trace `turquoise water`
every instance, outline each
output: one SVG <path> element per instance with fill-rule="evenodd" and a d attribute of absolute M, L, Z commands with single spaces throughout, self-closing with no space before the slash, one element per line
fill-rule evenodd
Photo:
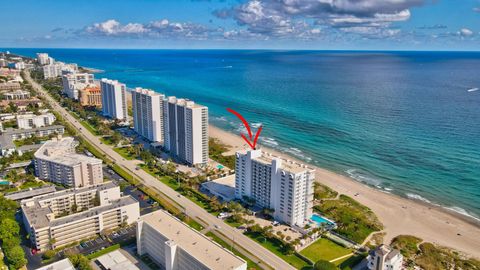
<path fill-rule="evenodd" d="M 225 110 L 230 107 L 241 113 L 256 126 L 264 124 L 260 144 L 283 151 L 312 164 L 332 170 L 387 192 L 414 199 L 441 205 L 471 216 L 480 216 L 480 91 L 467 92 L 469 88 L 480 87 L 480 52 L 336 52 L 314 51 L 238 51 L 222 50 L 178 51 L 152 50 L 77 50 L 55 49 L 10 49 L 10 51 L 33 56 L 37 51 L 45 51 L 58 59 L 104 70 L 104 74 L 95 76 L 121 80 L 130 87 L 143 86 L 170 95 L 190 98 L 209 107 L 211 122 L 223 129 L 237 133 L 242 130 L 240 122 Z"/>
<path fill-rule="evenodd" d="M 315 214 L 313 214 L 311 218 L 311 220 L 315 222 L 319 226 L 324 223 L 331 224 L 333 223 L 329 221 L 319 215 Z"/>

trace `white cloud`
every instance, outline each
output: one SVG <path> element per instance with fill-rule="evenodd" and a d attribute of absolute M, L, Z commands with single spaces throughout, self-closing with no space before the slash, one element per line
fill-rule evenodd
<path fill-rule="evenodd" d="M 458 34 L 465 37 L 472 36 L 474 34 L 473 31 L 467 28 L 463 28 L 459 30 Z"/>
<path fill-rule="evenodd" d="M 85 28 L 84 33 L 92 35 L 103 36 L 134 37 L 169 38 L 182 38 L 199 39 L 204 38 L 210 34 L 215 34 L 220 31 L 217 29 L 211 29 L 199 24 L 190 23 L 170 22 L 169 20 L 165 19 L 154 21 L 146 24 L 140 23 L 131 23 L 123 24 L 113 19 L 111 19 L 106 21 L 94 24 Z"/>

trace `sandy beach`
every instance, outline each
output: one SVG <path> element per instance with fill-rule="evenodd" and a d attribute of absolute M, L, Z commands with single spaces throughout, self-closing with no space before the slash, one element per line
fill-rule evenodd
<path fill-rule="evenodd" d="M 455 249 L 473 257 L 480 258 L 480 223 L 463 215 L 438 207 L 410 200 L 369 187 L 350 178 L 315 166 L 316 172 L 316 181 L 326 185 L 340 193 L 350 196 L 371 209 L 385 226 L 385 243 L 389 243 L 395 236 L 404 234 L 413 235 L 421 238 L 425 241 Z M 210 137 L 216 138 L 225 144 L 231 147 L 231 155 L 237 150 L 243 149 L 247 146 L 240 137 L 210 125 L 209 132 Z M 291 160 L 298 160 L 284 153 L 262 146 L 262 149 Z M 358 192 L 359 196 L 353 196 Z"/>

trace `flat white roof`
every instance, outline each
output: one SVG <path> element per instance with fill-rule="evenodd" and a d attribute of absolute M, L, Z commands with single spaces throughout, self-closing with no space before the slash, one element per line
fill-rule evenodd
<path fill-rule="evenodd" d="M 126 257 L 118 250 L 116 250 L 101 256 L 96 259 L 105 269 L 114 270 L 140 270 L 138 267 L 134 265 L 132 261 L 131 261 Z"/>
<path fill-rule="evenodd" d="M 68 258 L 61 260 L 53 263 L 36 269 L 37 270 L 75 270 L 74 266 L 72 264 Z"/>
<path fill-rule="evenodd" d="M 202 234 L 183 223 L 179 220 L 163 210 L 159 210 L 142 216 L 141 215 L 140 219 L 168 239 L 170 243 L 174 243 L 180 248 L 198 260 L 210 269 L 220 269 L 224 270 L 231 269 L 236 269 L 245 264 L 246 262 L 229 251 L 225 249 Z"/>

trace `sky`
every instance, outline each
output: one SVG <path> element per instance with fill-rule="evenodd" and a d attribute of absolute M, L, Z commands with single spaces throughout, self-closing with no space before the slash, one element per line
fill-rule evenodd
<path fill-rule="evenodd" d="M 480 50 L 480 0 L 170 0 L 41 0 L 1 0 L 3 4 L 0 31 L 0 47 L 65 48 L 157 48 L 180 49 L 292 49 L 350 50 Z"/>

